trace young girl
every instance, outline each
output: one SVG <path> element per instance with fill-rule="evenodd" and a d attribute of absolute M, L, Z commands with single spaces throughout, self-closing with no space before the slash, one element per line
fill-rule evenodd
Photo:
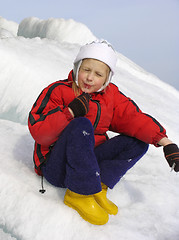
<path fill-rule="evenodd" d="M 141 111 L 134 101 L 122 94 L 115 85 L 110 82 L 115 70 L 117 58 L 115 53 L 111 46 L 105 41 L 96 41 L 81 47 L 81 48 L 74 62 L 74 68 L 69 74 L 68 79 L 55 82 L 50 85 L 43 90 L 34 104 L 30 113 L 28 123 L 31 134 L 35 141 L 34 157 L 35 169 L 36 173 L 44 176 L 53 186 L 67 188 L 63 203 L 76 210 L 87 221 L 93 224 L 101 225 L 107 223 L 108 219 L 108 214 L 117 214 L 119 208 L 106 197 L 108 186 L 111 190 L 121 178 L 146 152 L 148 148 L 148 144 L 152 144 L 156 146 L 164 146 L 164 154 L 170 166 L 177 172 L 179 171 L 179 148 L 167 138 L 165 130 L 157 120 Z M 106 132 L 109 130 L 120 134 L 115 137 L 109 139 Z"/>

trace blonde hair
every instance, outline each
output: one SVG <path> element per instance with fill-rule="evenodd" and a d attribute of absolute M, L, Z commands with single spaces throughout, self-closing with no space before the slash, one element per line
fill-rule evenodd
<path fill-rule="evenodd" d="M 75 96 L 79 96 L 80 94 L 80 89 L 77 85 L 76 82 L 73 81 L 72 86 L 72 88 L 75 94 Z"/>

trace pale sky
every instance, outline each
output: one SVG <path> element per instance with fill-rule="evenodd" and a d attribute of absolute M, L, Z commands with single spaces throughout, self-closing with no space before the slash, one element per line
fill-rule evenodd
<path fill-rule="evenodd" d="M 148 71 L 154 74 L 164 81 L 169 83 L 179 90 L 179 5 L 179 0 L 86 0 L 33 0 L 29 1 L 21 0 L 0 0 L 0 16 L 6 19 L 19 23 L 25 18 L 30 17 L 37 17 L 41 19 L 56 18 L 73 19 L 86 25 L 96 37 L 108 40 L 114 47 L 118 51 Z"/>

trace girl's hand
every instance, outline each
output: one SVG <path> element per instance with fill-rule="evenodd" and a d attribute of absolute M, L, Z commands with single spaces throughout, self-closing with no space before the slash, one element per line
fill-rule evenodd
<path fill-rule="evenodd" d="M 90 95 L 87 93 L 82 93 L 81 95 L 77 97 L 68 105 L 70 113 L 72 110 L 74 117 L 76 117 L 84 116 L 88 113 L 89 109 L 89 103 Z"/>
<path fill-rule="evenodd" d="M 163 149 L 165 157 L 170 167 L 171 167 L 176 171 L 174 172 L 178 172 L 179 170 L 179 149 L 177 145 L 173 143 L 171 143 L 165 146 L 164 147 Z"/>

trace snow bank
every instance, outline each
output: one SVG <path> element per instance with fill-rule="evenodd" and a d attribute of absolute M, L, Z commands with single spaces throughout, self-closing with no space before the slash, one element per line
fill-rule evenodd
<path fill-rule="evenodd" d="M 66 20 L 62 18 L 58 19 L 51 18 L 47 20 L 42 20 L 37 18 L 31 17 L 33 18 L 27 18 L 22 21 L 19 26 L 18 32 L 18 36 L 22 36 L 28 38 L 40 37 L 41 38 L 46 38 L 54 40 L 61 42 L 84 44 L 95 39 L 96 39 L 94 35 L 92 33 L 84 24 L 80 23 L 78 23 L 72 19 Z"/>
<path fill-rule="evenodd" d="M 1 164 L 0 173 L 0 240 L 35 240 L 48 239 L 59 240 L 63 239 L 70 240 L 132 240 L 179 240 L 179 217 L 178 204 L 179 200 L 178 181 L 178 174 L 171 172 L 166 161 L 163 156 L 162 148 L 157 149 L 151 146 L 147 155 L 133 168 L 127 174 L 113 190 L 109 190 L 108 196 L 119 206 L 119 215 L 110 217 L 109 222 L 104 226 L 95 226 L 86 222 L 74 211 L 63 204 L 65 189 L 57 189 L 45 181 L 46 194 L 42 195 L 38 192 L 41 179 L 34 173 L 32 155 L 34 142 L 29 133 L 27 126 L 27 117 L 32 105 L 43 88 L 56 80 L 66 78 L 72 67 L 73 61 L 80 47 L 79 38 L 73 43 L 74 35 L 68 35 L 69 42 L 65 36 L 67 28 L 72 29 L 72 24 L 70 20 L 61 35 L 63 39 L 56 41 L 46 38 L 33 37 L 32 17 L 23 26 L 29 25 L 30 38 L 25 38 L 21 36 L 0 39 L 0 85 L 0 141 L 1 151 L 0 160 Z M 134 99 L 141 109 L 158 119 L 167 129 L 169 137 L 178 144 L 179 138 L 177 134 L 179 130 L 179 110 L 178 106 L 179 94 L 177 90 L 166 84 L 131 61 L 118 53 L 117 71 L 113 81 L 123 93 Z M 55 21 L 52 21 L 52 31 L 51 36 L 56 33 Z M 87 28 L 79 35 L 84 37 Z M 34 37 L 38 29 L 34 26 Z M 11 23 L 9 24 L 5 30 L 9 31 Z M 44 22 L 41 26 L 45 26 Z"/>
<path fill-rule="evenodd" d="M 17 36 L 18 26 L 20 26 L 16 23 L 12 21 L 9 21 L 1 17 L 0 18 L 0 31 L 2 32 L 1 28 L 2 29 L 3 29 L 5 33 L 6 30 L 6 35 L 8 31 L 12 36 Z M 0 33 L 0 39 L 2 34 L 3 33 Z"/>
<path fill-rule="evenodd" d="M 26 124 L 28 113 L 38 95 L 39 95 L 43 88 L 52 82 L 61 79 L 66 79 L 70 70 L 72 69 L 74 59 L 78 48 L 73 45 L 59 43 L 45 39 L 36 38 L 32 40 L 19 37 L 21 38 L 4 39 L 0 39 L 0 53 L 1 57 L 0 64 L 1 71 L 0 72 L 0 79 L 1 83 L 0 94 L 1 97 L 0 102 L 0 117 L 2 118 L 9 119 Z"/>
<path fill-rule="evenodd" d="M 10 32 L 7 30 L 3 28 L 0 28 L 0 38 L 5 38 L 14 37 L 14 35 Z"/>

